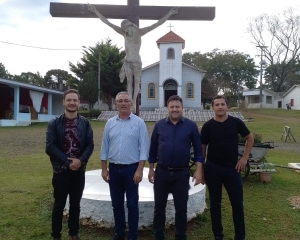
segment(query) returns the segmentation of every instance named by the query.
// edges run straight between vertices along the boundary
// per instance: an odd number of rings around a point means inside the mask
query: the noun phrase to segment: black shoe
[[[73,236],[69,235],[69,240],[80,240],[80,239],[78,235]]]
[[[117,234],[116,234],[109,240],[125,240],[125,238],[123,235],[122,237]]]

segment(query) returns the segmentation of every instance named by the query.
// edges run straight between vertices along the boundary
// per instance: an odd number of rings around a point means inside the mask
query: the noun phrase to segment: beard
[[[66,111],[70,113],[73,113],[77,111],[77,108],[73,109],[65,108]]]

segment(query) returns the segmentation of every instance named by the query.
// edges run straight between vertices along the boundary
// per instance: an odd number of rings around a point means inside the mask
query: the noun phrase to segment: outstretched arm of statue
[[[88,3],[88,10],[91,12],[95,13],[98,18],[104,23],[115,30],[117,32],[120,34],[123,34],[124,32],[121,28],[113,24],[106,19],[108,18],[106,18],[101,14],[100,14],[94,6]]]
[[[150,26],[140,29],[141,36],[142,36],[154,29],[161,25],[169,19],[169,17],[178,13],[178,7],[175,7],[173,8],[162,18],[157,22],[154,24]]]

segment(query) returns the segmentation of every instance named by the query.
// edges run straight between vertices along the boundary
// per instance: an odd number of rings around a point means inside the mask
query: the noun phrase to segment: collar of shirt
[[[183,117],[181,117],[178,122],[181,121],[179,122],[184,122],[185,120],[185,118]],[[171,122],[170,118],[168,117],[166,117],[165,121],[167,122]]]
[[[123,120],[130,119],[132,117],[133,113],[130,113],[130,114],[127,118],[123,119],[120,118],[118,113],[116,116],[117,121],[118,120],[125,121]]]

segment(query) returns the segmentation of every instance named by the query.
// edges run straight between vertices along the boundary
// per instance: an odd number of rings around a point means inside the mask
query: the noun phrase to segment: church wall
[[[202,109],[201,106],[201,86],[202,76],[201,72],[198,71],[194,69],[190,68],[186,66],[183,66],[182,75],[182,92],[183,106],[186,108],[198,110]],[[193,83],[194,87],[194,98],[187,98],[186,93],[186,85],[189,83]]]
[[[182,78],[182,70],[181,66],[182,62],[182,43],[167,43],[165,44],[160,44],[160,66],[159,70],[160,72],[160,76],[159,81],[160,85],[167,79],[171,78],[176,80],[180,86],[182,82],[181,76]],[[173,59],[168,59],[167,56],[167,51],[169,48],[173,48],[175,52],[175,58]]]
[[[141,108],[139,108],[143,111],[148,111],[153,110],[159,106],[159,83],[158,85],[159,79],[159,65],[157,65],[152,68],[145,70],[142,72],[141,81]],[[154,83],[155,85],[155,98],[153,99],[149,99],[148,96],[148,84],[150,83]]]

